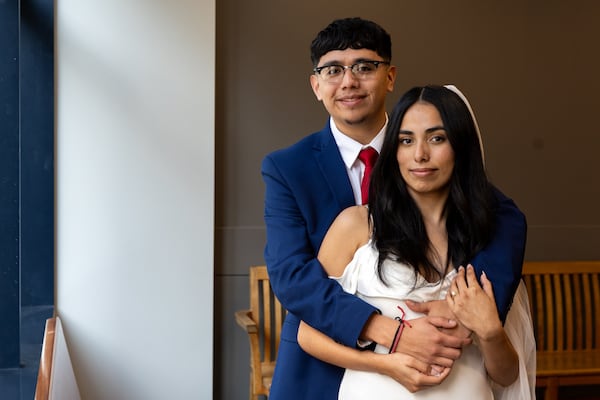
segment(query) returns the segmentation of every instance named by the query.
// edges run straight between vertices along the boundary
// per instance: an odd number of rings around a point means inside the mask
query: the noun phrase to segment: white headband
[[[485,159],[482,139],[480,131],[475,115],[469,102],[462,92],[458,88],[453,85],[444,85],[444,87],[454,92],[460,97],[467,107],[472,117],[480,143],[480,148],[483,162],[485,163]]]

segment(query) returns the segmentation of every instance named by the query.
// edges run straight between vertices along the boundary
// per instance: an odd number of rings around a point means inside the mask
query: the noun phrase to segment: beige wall
[[[216,186],[215,277],[216,304],[215,399],[243,399],[247,390],[248,354],[246,337],[234,323],[232,311],[247,306],[247,266],[263,262],[264,231],[263,218],[263,185],[260,175],[260,160],[270,151],[288,145],[324,126],[327,116],[309,88],[308,77],[310,72],[309,45],[316,32],[337,17],[360,16],[375,20],[387,29],[393,39],[393,62],[399,67],[395,91],[390,97],[389,107],[409,87],[429,83],[454,83],[470,98],[482,129],[488,169],[493,182],[517,202],[529,219],[527,259],[600,259],[600,186],[597,156],[600,143],[596,119],[600,89],[600,58],[598,50],[600,4],[594,1],[522,0],[484,2],[476,0],[432,1],[381,0],[374,2],[354,1],[304,2],[220,0],[217,4]]]

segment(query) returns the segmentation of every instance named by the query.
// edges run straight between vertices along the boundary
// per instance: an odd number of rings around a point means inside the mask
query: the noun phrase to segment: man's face
[[[374,135],[382,128],[385,121],[385,100],[387,93],[393,90],[396,73],[395,67],[385,64],[379,64],[373,74],[367,77],[356,76],[349,67],[342,72],[343,76],[335,82],[328,81],[318,74],[311,75],[310,80],[312,88],[318,100],[322,102],[340,130],[348,135],[353,136],[352,132],[364,135],[361,131]],[[331,51],[323,55],[319,61],[317,67],[332,65],[350,66],[361,61],[385,61],[375,51],[364,49],[347,49]]]

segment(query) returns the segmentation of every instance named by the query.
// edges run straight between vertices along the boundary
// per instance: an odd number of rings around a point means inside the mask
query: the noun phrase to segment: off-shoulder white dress
[[[495,399],[510,400],[515,399],[526,400],[535,398],[535,344],[527,295],[526,290],[521,282],[506,320],[505,329],[519,356],[520,375],[516,382],[506,388],[502,388],[491,382],[486,373],[481,354],[476,343],[465,348],[459,360],[455,361],[451,374],[439,385],[412,394],[400,384],[388,376],[370,372],[346,370],[340,388],[339,399],[344,400],[375,399],[384,400],[431,399],[469,399],[488,400]],[[376,307],[385,315],[391,317],[401,317],[399,306],[405,311],[407,320],[422,316],[413,312],[405,305],[404,300],[412,300],[418,302],[444,299],[451,282],[456,274],[454,270],[445,276],[442,282],[429,283],[420,275],[416,276],[412,268],[406,265],[388,260],[384,262],[383,269],[387,286],[378,278],[376,270],[378,255],[377,250],[370,241],[357,251],[341,277],[331,277],[339,282],[346,292],[354,294]],[[375,352],[387,354],[388,348],[377,345]]]

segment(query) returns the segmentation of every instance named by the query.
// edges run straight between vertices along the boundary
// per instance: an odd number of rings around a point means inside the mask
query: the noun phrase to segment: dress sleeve
[[[508,400],[517,399],[528,400],[535,399],[536,357],[536,344],[534,336],[530,307],[527,292],[522,280],[517,289],[512,306],[508,314],[504,328],[508,337],[519,357],[519,375],[516,381],[511,385],[507,387],[502,387],[492,382],[492,386],[496,400]]]

